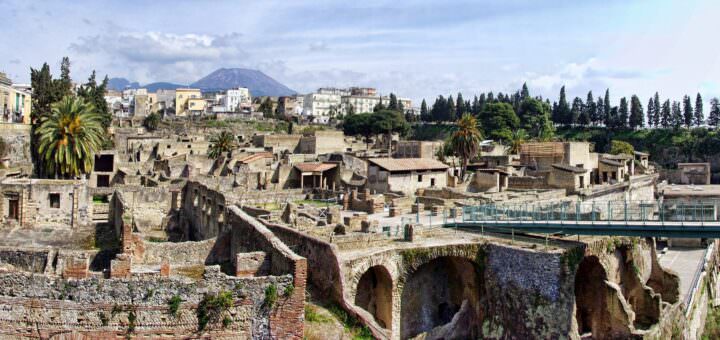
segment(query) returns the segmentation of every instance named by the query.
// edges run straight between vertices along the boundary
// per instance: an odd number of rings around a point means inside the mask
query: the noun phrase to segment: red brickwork
[[[294,289],[292,295],[279,303],[275,309],[271,311],[270,320],[270,328],[271,336],[276,339],[303,339],[304,333],[304,318],[305,296],[307,273],[307,261],[304,257],[294,261],[294,282]]]
[[[163,260],[160,267],[160,276],[165,277],[169,277],[170,275],[170,265],[168,261],[169,260]]]
[[[85,257],[70,257],[65,260],[63,274],[63,278],[83,279],[88,277],[89,260]]]
[[[132,261],[130,256],[126,254],[119,254],[116,259],[111,261],[111,270],[110,274],[111,278],[127,278],[131,276],[131,271]]]

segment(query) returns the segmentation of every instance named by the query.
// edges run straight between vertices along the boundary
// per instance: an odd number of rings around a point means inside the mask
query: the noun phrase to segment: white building
[[[332,93],[325,92],[321,93],[318,91],[320,93],[313,93],[305,95],[303,102],[303,116],[310,116],[314,117],[315,122],[325,123],[328,122],[331,116],[335,116],[341,113],[341,95]]]
[[[225,113],[249,111],[252,109],[252,99],[248,88],[229,89],[223,94],[215,94],[215,105],[212,107],[212,111],[218,113]]]

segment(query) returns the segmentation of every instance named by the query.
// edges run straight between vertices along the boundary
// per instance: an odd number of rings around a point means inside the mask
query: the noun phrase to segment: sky
[[[532,94],[557,100],[560,87],[565,85],[570,99],[577,95],[584,99],[590,89],[596,97],[609,88],[614,103],[622,96],[639,95],[644,103],[657,90],[663,98],[680,99],[683,95],[701,93],[705,99],[720,95],[720,19],[720,1],[542,0],[440,1],[398,0],[330,1],[282,0],[144,1],[58,0],[52,1],[0,0],[4,15],[0,22],[0,71],[6,72],[15,82],[28,83],[30,67],[38,68],[47,61],[56,75],[63,55],[71,57],[73,79],[83,82],[93,69],[101,76],[122,77],[142,84],[159,81],[188,84],[221,67],[241,67],[258,69],[302,94],[323,87],[370,86],[385,94],[391,92],[418,102],[424,97],[431,103],[437,95],[462,93],[466,99],[481,92],[514,92],[526,81]]]

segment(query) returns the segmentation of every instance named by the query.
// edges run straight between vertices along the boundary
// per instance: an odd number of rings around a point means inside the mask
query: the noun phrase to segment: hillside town
[[[711,163],[679,163],[671,169],[652,161],[655,156],[616,139],[605,152],[591,142],[538,137],[484,139],[479,127],[484,115],[463,114],[455,123],[424,123],[410,100],[366,87],[322,88],[306,95],[253,97],[253,88],[234,87],[221,91],[181,88],[150,91],[144,88],[106,89],[107,81],[82,83],[42,75],[48,67],[33,71],[33,86],[14,83],[1,74],[3,118],[0,181],[0,283],[0,336],[48,338],[59,331],[74,337],[111,338],[125,337],[302,338],[458,339],[463,338],[664,338],[703,333],[702,321],[717,289],[717,243],[702,232],[693,237],[664,230],[651,238],[646,223],[715,223],[720,191],[711,181]],[[446,139],[413,138],[419,130],[452,127]],[[630,219],[646,226],[629,232],[604,230],[608,225],[626,225]],[[564,223],[590,223],[588,229],[563,229]],[[488,101],[482,112],[506,105]],[[528,221],[546,221],[525,230]],[[524,106],[541,100],[526,96]]]
[[[418,1],[177,1],[2,0],[0,52],[0,339],[126,339],[389,340],[540,339],[599,340],[720,339],[720,53],[712,33],[720,30],[720,2],[704,1]]]

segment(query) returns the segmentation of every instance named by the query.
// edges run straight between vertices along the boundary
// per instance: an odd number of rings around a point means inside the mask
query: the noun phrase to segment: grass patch
[[[317,308],[309,304],[305,304],[305,319],[307,322],[328,323],[332,321],[332,319],[324,315],[323,315],[317,311]]]
[[[276,301],[278,296],[277,287],[274,283],[268,286],[265,291],[265,298],[264,303],[268,308],[272,308]]]
[[[348,314],[347,312],[337,305],[333,304],[328,309],[331,313],[335,315],[343,325],[347,332],[351,333],[353,337],[353,340],[369,340],[373,339],[372,334],[368,327],[363,325],[354,317]]]
[[[170,313],[173,317],[177,317],[180,306],[182,302],[182,299],[177,295],[173,295],[169,301],[168,299],[168,309]]]
[[[298,200],[293,203],[320,207],[324,207],[334,205],[336,204],[332,202],[328,202],[320,200]]]
[[[156,243],[162,243],[167,242],[167,240],[166,238],[150,236],[145,239],[149,242]]]

